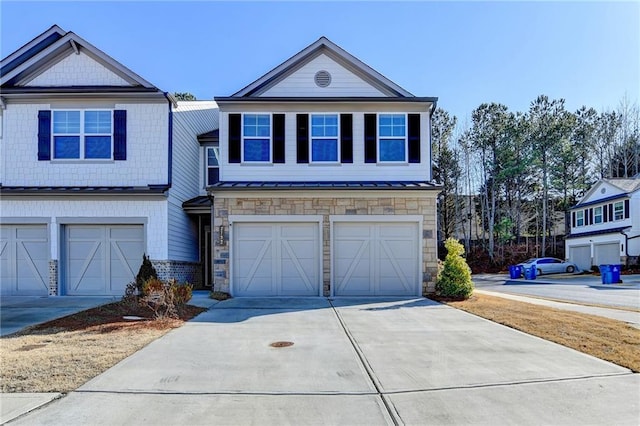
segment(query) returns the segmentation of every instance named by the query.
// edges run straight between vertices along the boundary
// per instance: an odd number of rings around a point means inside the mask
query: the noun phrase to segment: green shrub
[[[150,279],[153,278],[157,279],[157,273],[148,256],[143,253],[143,261],[139,269],[138,273],[136,277],[136,288],[140,296],[143,292],[142,289],[144,283]]]
[[[444,244],[448,252],[444,262],[444,267],[442,271],[439,275],[436,284],[436,294],[441,297],[464,300],[469,298],[473,291],[473,283],[471,279],[471,271],[465,260],[462,256],[464,253],[464,247],[455,238],[448,238]]]

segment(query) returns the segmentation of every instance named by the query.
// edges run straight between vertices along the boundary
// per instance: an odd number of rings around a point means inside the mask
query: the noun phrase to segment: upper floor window
[[[248,162],[271,162],[271,118],[269,114],[243,114],[243,161]]]
[[[54,159],[112,159],[112,141],[113,127],[111,110],[54,110],[52,116],[52,150]]]
[[[379,144],[378,148],[379,152],[379,161],[384,162],[407,162],[407,156],[406,121],[406,114],[380,114],[378,118]]]
[[[599,224],[603,222],[603,207],[601,206],[594,208],[594,224]]]
[[[339,150],[338,145],[338,114],[313,114],[311,117],[311,133],[310,144],[311,158],[312,162],[335,162],[339,161],[338,154]]]
[[[576,226],[581,227],[579,226],[584,226],[585,223],[584,218],[584,210],[580,210],[576,212]]]
[[[219,181],[219,148],[210,146],[206,148],[206,185],[208,186],[213,184]]]
[[[620,220],[624,219],[624,202],[621,201],[619,202],[614,203],[614,220]]]

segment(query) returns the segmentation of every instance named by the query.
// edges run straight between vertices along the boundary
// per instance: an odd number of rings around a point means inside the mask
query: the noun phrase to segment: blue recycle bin
[[[601,274],[602,284],[612,284],[613,282],[613,278],[612,274],[611,265],[605,264],[601,265],[599,265],[600,272]],[[618,280],[619,278],[619,271],[618,273]]]
[[[608,266],[610,266],[611,280],[612,283],[620,283],[621,264],[612,264]]]
[[[521,277],[522,273],[522,266],[518,265],[510,265],[509,268],[510,279],[516,279]]]
[[[536,270],[535,266],[531,266],[533,267],[525,268],[524,269],[524,278],[527,280],[535,280],[536,278]]]

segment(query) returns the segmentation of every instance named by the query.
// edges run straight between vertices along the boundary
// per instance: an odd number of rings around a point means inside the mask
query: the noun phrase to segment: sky
[[[503,103],[512,111],[527,111],[531,102],[539,95],[565,99],[567,109],[574,111],[584,104],[600,111],[616,108],[624,97],[636,104],[640,96],[640,2],[502,2],[371,1],[274,2],[168,1],[98,1],[46,2],[0,0],[0,51],[3,58],[55,24],[67,31],[72,31],[166,92],[190,92],[201,100],[231,95],[323,36],[329,39],[416,96],[439,97],[438,106],[457,116],[461,124],[469,118],[473,109],[485,102]]]

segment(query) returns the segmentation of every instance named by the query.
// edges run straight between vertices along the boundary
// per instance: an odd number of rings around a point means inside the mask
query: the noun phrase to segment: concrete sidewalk
[[[640,413],[640,376],[618,366],[425,299],[314,299],[234,299],[219,303],[184,326],[165,335],[65,397],[17,419],[13,424],[105,424],[296,424],[496,424],[637,424]],[[293,345],[279,347],[278,342],[289,342]]]

